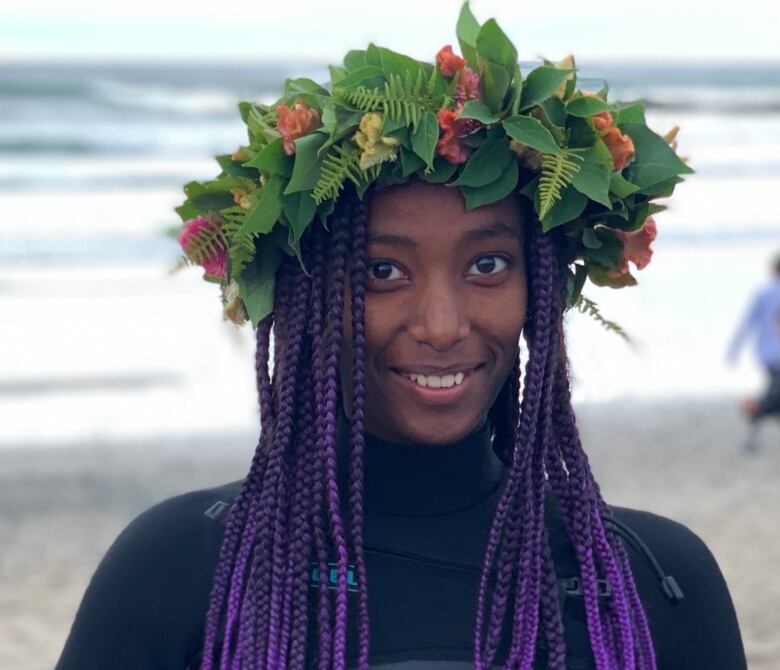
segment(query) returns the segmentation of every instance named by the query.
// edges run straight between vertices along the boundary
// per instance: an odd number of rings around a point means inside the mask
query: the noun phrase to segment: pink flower
[[[464,65],[458,73],[458,75],[454,98],[458,107],[462,106],[467,100],[477,100],[481,99],[481,94],[479,89],[480,79],[479,75],[469,67]]]
[[[629,273],[628,262],[632,262],[638,270],[642,270],[650,263],[653,253],[651,246],[657,235],[657,226],[652,216],[647,218],[641,229],[631,232],[627,232],[619,230],[615,231],[623,243],[624,249],[621,259],[621,265],[617,270],[610,272],[611,276]]]
[[[301,101],[297,101],[292,109],[283,104],[277,105],[278,116],[277,129],[282,137],[284,150],[287,155],[293,155],[295,151],[294,141],[322,125],[319,115],[316,111]]]
[[[212,244],[208,245],[206,254],[198,254],[197,249],[197,238],[208,235],[210,231],[217,231],[222,223],[217,219],[205,216],[200,216],[184,222],[182,229],[179,234],[178,239],[181,246],[188,258],[202,267],[207,275],[223,278],[227,277],[227,248],[220,235],[214,236]]]
[[[451,45],[446,45],[440,49],[436,56],[436,61],[442,74],[447,77],[451,77],[458,73],[465,64],[465,62],[463,58],[454,54]]]

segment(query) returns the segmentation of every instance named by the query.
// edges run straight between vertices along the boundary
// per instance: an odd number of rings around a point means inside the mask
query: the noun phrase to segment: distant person
[[[742,346],[748,338],[755,337],[755,355],[760,365],[766,370],[768,377],[768,385],[764,394],[759,398],[746,398],[742,404],[742,409],[748,418],[751,430],[746,443],[746,450],[753,451],[758,448],[758,430],[760,422],[767,417],[772,416],[780,417],[780,253],[773,260],[771,279],[757,291],[743,320],[732,339],[728,354],[728,360],[734,364],[737,360]]]

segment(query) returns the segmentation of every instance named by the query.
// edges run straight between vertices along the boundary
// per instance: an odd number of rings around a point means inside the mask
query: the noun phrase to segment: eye
[[[478,259],[470,266],[468,275],[485,275],[496,274],[509,267],[509,262],[505,257],[493,254],[482,256]]]
[[[392,262],[384,260],[370,262],[368,270],[369,272],[369,278],[373,280],[390,281],[404,278],[405,276],[403,272],[395,265]]]

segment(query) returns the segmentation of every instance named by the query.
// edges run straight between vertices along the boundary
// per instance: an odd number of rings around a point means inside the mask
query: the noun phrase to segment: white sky
[[[79,58],[286,58],[337,60],[350,48],[363,48],[369,40],[429,61],[441,45],[455,42],[454,28],[461,1],[457,0],[228,0],[222,3],[181,0],[0,0],[0,58],[5,60],[61,56]],[[494,16],[518,48],[521,60],[545,56],[555,60],[571,52],[585,59],[637,58],[710,60],[743,59],[780,60],[780,4],[775,0],[652,0],[640,2],[630,0],[471,0],[472,10],[481,23]]]

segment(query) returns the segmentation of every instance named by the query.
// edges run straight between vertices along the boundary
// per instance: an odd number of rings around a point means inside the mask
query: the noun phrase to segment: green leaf
[[[394,74],[404,78],[408,75],[415,79],[418,75],[418,71],[424,70],[424,64],[406,55],[396,52],[384,47],[371,46],[377,51],[371,53],[378,53],[382,70],[386,77],[391,74]],[[424,73],[427,79],[427,72]]]
[[[592,147],[599,138],[598,134],[592,127],[587,120],[577,117],[569,117],[567,120],[567,126],[569,138],[567,144],[571,148],[581,148]]]
[[[294,158],[287,155],[284,151],[282,138],[276,138],[262,149],[254,158],[244,164],[245,167],[251,167],[259,169],[271,174],[275,174],[290,178],[293,170]]]
[[[587,255],[588,259],[607,267],[617,267],[620,263],[624,248],[622,242],[614,231],[608,228],[602,226],[594,229],[594,232],[599,242],[598,246],[590,249]]]
[[[560,69],[555,67],[545,66],[540,66],[531,71],[528,75],[525,81],[522,93],[521,102],[521,109],[527,109],[551,97],[556,91],[560,85],[574,71],[570,69]]]
[[[412,151],[409,150],[402,146],[400,150],[400,159],[403,177],[407,177],[420,169],[425,167],[426,165],[425,161]]]
[[[352,71],[367,65],[366,58],[366,54],[365,50],[349,50],[343,60],[344,67],[349,71]]]
[[[512,43],[494,19],[491,18],[483,24],[478,33],[476,39],[476,48],[478,55],[511,71],[517,63],[517,51]]]
[[[503,132],[496,132],[486,139],[469,158],[457,180],[453,183],[454,185],[472,187],[483,187],[497,180],[506,169],[510,162],[515,162],[513,154],[509,148],[507,139]]]
[[[331,90],[335,86],[346,76],[347,72],[346,68],[341,67],[332,65],[328,65],[329,70]]]
[[[317,109],[321,109],[324,104],[329,100],[330,94],[327,90],[309,78],[286,79],[285,82],[283,100],[289,105],[293,105],[297,100],[301,100],[311,107]]]
[[[644,104],[640,102],[637,102],[620,108],[616,111],[614,120],[615,124],[619,126],[625,123],[633,123],[646,124],[645,115],[645,109]]]
[[[349,72],[343,79],[339,81],[337,86],[334,85],[334,90],[349,90],[361,85],[371,88],[384,85],[385,79],[382,69],[378,66],[366,65]]]
[[[253,262],[247,267],[238,279],[239,293],[254,328],[264,318],[273,312],[274,302],[275,275],[282,258],[282,253],[278,246],[269,241],[260,243]]]
[[[284,185],[284,177],[274,173],[262,189],[259,203],[248,213],[242,227],[235,233],[239,236],[243,235],[268,233],[273,227],[281,215],[283,207],[282,196],[282,189]]]
[[[421,119],[411,136],[411,143],[413,151],[421,158],[430,169],[433,169],[433,160],[435,148],[439,137],[439,127],[437,117],[433,112],[428,111],[423,114]]]
[[[234,204],[232,194],[221,188],[207,185],[195,181],[187,183],[184,187],[184,191],[190,204],[199,211],[197,213],[210,212],[216,212]]]
[[[638,281],[629,273],[623,273],[618,276],[609,276],[610,268],[594,263],[588,263],[588,277],[593,284],[597,286],[603,286],[613,288],[621,288],[636,285]]]
[[[638,191],[639,187],[629,182],[618,172],[613,172],[610,179],[610,192],[621,198],[624,198]]]
[[[509,115],[516,115],[519,111],[520,104],[523,87],[523,80],[521,70],[519,64],[515,64],[511,87],[511,96],[509,106]]]
[[[251,179],[257,179],[258,175],[256,169],[247,168],[242,163],[234,161],[230,154],[216,156],[216,160],[222,169],[225,175],[236,177],[243,177]]]
[[[434,168],[432,173],[422,175],[422,178],[429,183],[446,183],[455,173],[459,166],[456,164],[450,162],[444,158],[439,156],[435,156],[433,163]]]
[[[575,268],[574,272],[568,271],[567,276],[567,298],[566,302],[567,308],[573,306],[578,300],[581,294],[582,289],[587,278],[587,269],[585,265],[575,264]]]
[[[317,183],[324,159],[326,154],[319,155],[319,149],[328,141],[325,133],[316,132],[296,139],[294,143],[296,148],[294,165],[291,177],[284,194],[289,194],[294,192],[312,190]]]
[[[580,154],[584,160],[580,163],[580,169],[572,175],[571,184],[581,193],[587,196],[592,200],[601,204],[611,210],[612,205],[609,198],[610,176],[610,170],[599,158],[594,149]]]
[[[632,182],[641,188],[646,188],[650,186],[670,179],[682,174],[688,174],[693,172],[677,155],[671,148],[664,139],[642,124],[622,124],[620,130],[631,137],[636,151],[634,162]]]
[[[532,117],[521,115],[517,115],[504,120],[502,124],[507,134],[513,139],[525,145],[543,153],[561,153],[560,148],[549,131],[544,127],[540,121]]]
[[[582,96],[571,100],[566,105],[566,113],[572,116],[579,117],[590,117],[597,114],[605,112],[611,112],[615,110],[612,106],[598,98],[587,96]]]
[[[566,107],[564,102],[558,98],[553,96],[539,104],[539,106],[544,113],[550,123],[561,128],[565,127],[567,120]]]
[[[175,210],[183,222],[185,222],[193,218],[197,217],[200,212],[188,199],[183,204],[175,208]]]
[[[310,191],[300,191],[292,194],[283,196],[283,208],[285,216],[290,224],[291,232],[291,244],[296,246],[304,232],[314,218],[316,208],[316,204]]]
[[[478,100],[470,100],[465,103],[458,116],[459,119],[475,119],[486,125],[495,123],[499,120],[499,116],[492,113],[490,109],[482,102]]]
[[[473,69],[477,70],[476,43],[480,28],[479,24],[471,12],[468,2],[464,2],[460,11],[456,26],[456,33],[460,46],[462,55],[466,61]]]
[[[470,210],[499,201],[506,197],[516,189],[519,171],[517,161],[512,160],[498,179],[491,183],[481,187],[475,188],[464,186],[460,187],[466,203],[466,210]]]
[[[554,203],[547,214],[542,220],[542,226],[544,233],[556,227],[564,224],[578,217],[584,210],[588,202],[588,198],[575,189],[572,185],[568,185],[563,191],[560,199]]]
[[[504,98],[509,88],[510,80],[510,74],[504,66],[485,59],[480,59],[478,70],[481,78],[481,87],[484,93],[484,101],[490,109],[497,113],[501,112],[503,105]]]
[[[585,227],[582,231],[582,241],[584,246],[590,249],[596,249],[602,246],[602,242],[600,241],[593,228]]]

